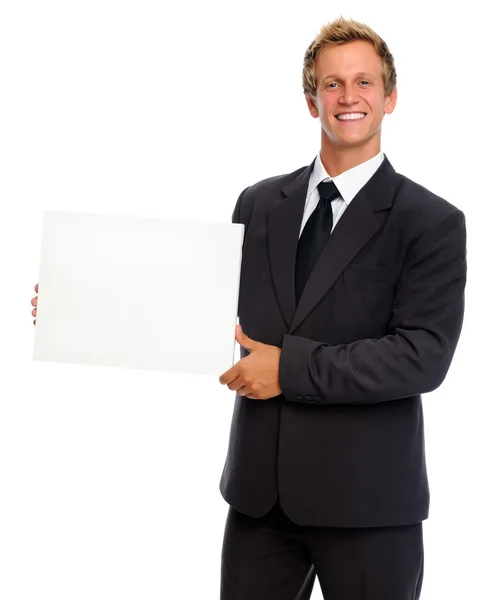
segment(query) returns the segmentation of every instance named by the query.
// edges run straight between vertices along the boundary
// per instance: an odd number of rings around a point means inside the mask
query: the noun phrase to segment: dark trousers
[[[221,600],[306,600],[310,598],[316,573],[325,600],[419,600],[422,585],[424,557],[422,523],[403,526],[367,528],[339,528],[296,525],[286,517],[278,502],[265,517],[253,518],[238,512],[230,507],[225,528],[222,555],[221,578]]]

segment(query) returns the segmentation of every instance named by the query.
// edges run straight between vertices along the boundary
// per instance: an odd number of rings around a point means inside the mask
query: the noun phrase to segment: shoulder
[[[430,229],[447,218],[451,217],[464,222],[464,215],[463,211],[449,201],[434,193],[427,188],[403,175],[399,174],[401,184],[396,195],[394,206],[398,215],[402,217],[405,222],[418,223],[422,231]]]
[[[397,175],[400,179],[400,184],[394,199],[390,219],[396,230],[400,240],[405,240],[409,245],[418,240],[425,240],[435,244],[436,238],[440,238],[443,232],[448,232],[446,237],[457,234],[466,235],[466,220],[463,211],[453,204],[415,181],[398,173]]]
[[[258,199],[266,197],[271,193],[277,192],[294,180],[308,169],[308,166],[304,166],[290,173],[273,176],[261,180],[249,186],[246,190],[246,196],[251,199],[252,198]]]
[[[304,166],[290,173],[273,176],[261,180],[252,184],[244,189],[241,193],[236,204],[233,219],[238,219],[238,222],[247,222],[258,204],[262,205],[268,202],[273,202],[277,198],[277,194],[286,186],[307,170],[309,166]]]

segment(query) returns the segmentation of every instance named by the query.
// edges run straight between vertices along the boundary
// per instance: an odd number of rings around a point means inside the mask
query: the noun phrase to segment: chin
[[[369,140],[365,138],[343,137],[342,138],[338,138],[334,140],[334,145],[345,147],[359,147],[365,145]]]

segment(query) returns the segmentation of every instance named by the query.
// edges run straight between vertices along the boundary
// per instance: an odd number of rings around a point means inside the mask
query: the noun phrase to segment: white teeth
[[[363,113],[346,113],[339,115],[336,117],[340,120],[354,120],[363,118],[366,115]]]

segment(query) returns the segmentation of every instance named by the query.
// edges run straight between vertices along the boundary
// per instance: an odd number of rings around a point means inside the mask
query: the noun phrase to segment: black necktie
[[[341,195],[332,180],[325,182],[321,182],[318,186],[320,201],[305,225],[298,243],[296,258],[296,300],[298,303],[312,269],[318,258],[331,232],[333,220],[331,205],[332,200],[337,198]]]

